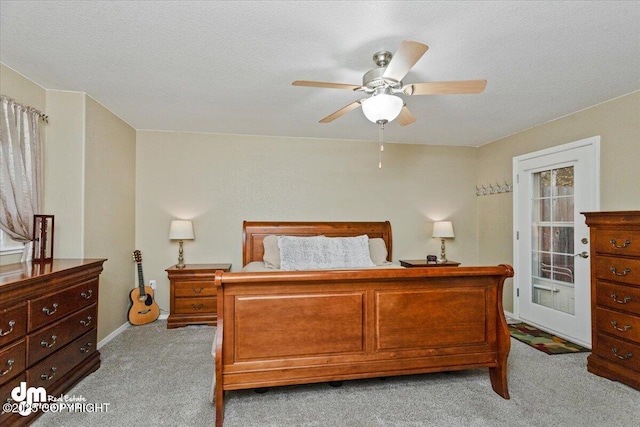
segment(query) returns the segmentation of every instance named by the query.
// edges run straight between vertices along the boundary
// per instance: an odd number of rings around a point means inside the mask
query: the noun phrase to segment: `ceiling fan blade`
[[[292,83],[292,85],[297,86],[315,87],[326,88],[342,89],[355,90],[360,88],[360,85],[355,85],[338,83],[322,82],[313,81],[297,80]]]
[[[405,126],[411,124],[416,121],[416,119],[414,115],[413,115],[405,104],[402,109],[397,119],[399,124],[402,126]]]
[[[392,58],[383,74],[383,78],[389,78],[400,82],[423,55],[428,50],[428,46],[418,42],[404,40],[406,41],[402,41],[397,51]]]
[[[465,81],[450,81],[436,82],[416,83],[407,85],[403,88],[403,92],[407,95],[428,95],[451,94],[477,94],[483,92],[487,84],[487,80],[469,80]]]
[[[361,105],[362,100],[358,100],[346,106],[327,116],[319,121],[321,123],[328,123],[355,109]]]

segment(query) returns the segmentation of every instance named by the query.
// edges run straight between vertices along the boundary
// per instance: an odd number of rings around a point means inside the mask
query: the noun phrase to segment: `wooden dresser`
[[[174,328],[197,324],[205,324],[215,326],[217,322],[217,290],[214,283],[215,272],[219,270],[230,272],[231,264],[188,264],[183,268],[171,267],[166,269],[170,283],[170,314],[167,320],[167,328]]]
[[[48,396],[61,396],[81,379],[100,367],[100,353],[96,350],[97,336],[98,294],[99,276],[103,269],[103,259],[58,259],[45,264],[20,263],[0,266],[0,404],[12,403],[11,390],[25,380],[27,387],[44,387]],[[0,414],[0,426],[26,425],[41,413],[35,412],[28,416],[23,416],[17,413],[8,413],[3,410]]]
[[[591,244],[591,284],[592,306],[592,353],[588,358],[587,367],[590,372],[614,380],[619,381],[640,390],[640,211],[621,211],[619,212],[607,212],[585,213],[587,224],[590,228]]]

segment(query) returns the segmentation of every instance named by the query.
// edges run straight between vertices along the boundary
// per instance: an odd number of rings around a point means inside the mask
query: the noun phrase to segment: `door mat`
[[[592,350],[558,337],[534,327],[524,323],[509,324],[510,336],[549,355],[585,352],[589,352]]]

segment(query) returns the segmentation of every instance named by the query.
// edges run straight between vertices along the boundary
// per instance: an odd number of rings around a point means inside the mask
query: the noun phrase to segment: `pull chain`
[[[384,150],[383,134],[384,132],[384,124],[388,122],[385,120],[380,120],[377,122],[379,125],[379,163],[378,168],[381,169],[382,167],[382,154]]]

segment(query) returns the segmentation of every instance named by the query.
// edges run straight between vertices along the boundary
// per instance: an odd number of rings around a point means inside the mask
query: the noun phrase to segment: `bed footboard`
[[[231,390],[387,376],[480,368],[488,368],[493,391],[509,400],[507,384],[507,359],[510,347],[510,339],[502,305],[503,280],[514,275],[512,268],[506,264],[493,267],[467,267],[451,268],[245,273],[216,272],[215,282],[218,293],[218,324],[216,332],[215,385],[216,426],[222,426],[224,413],[224,391]]]

